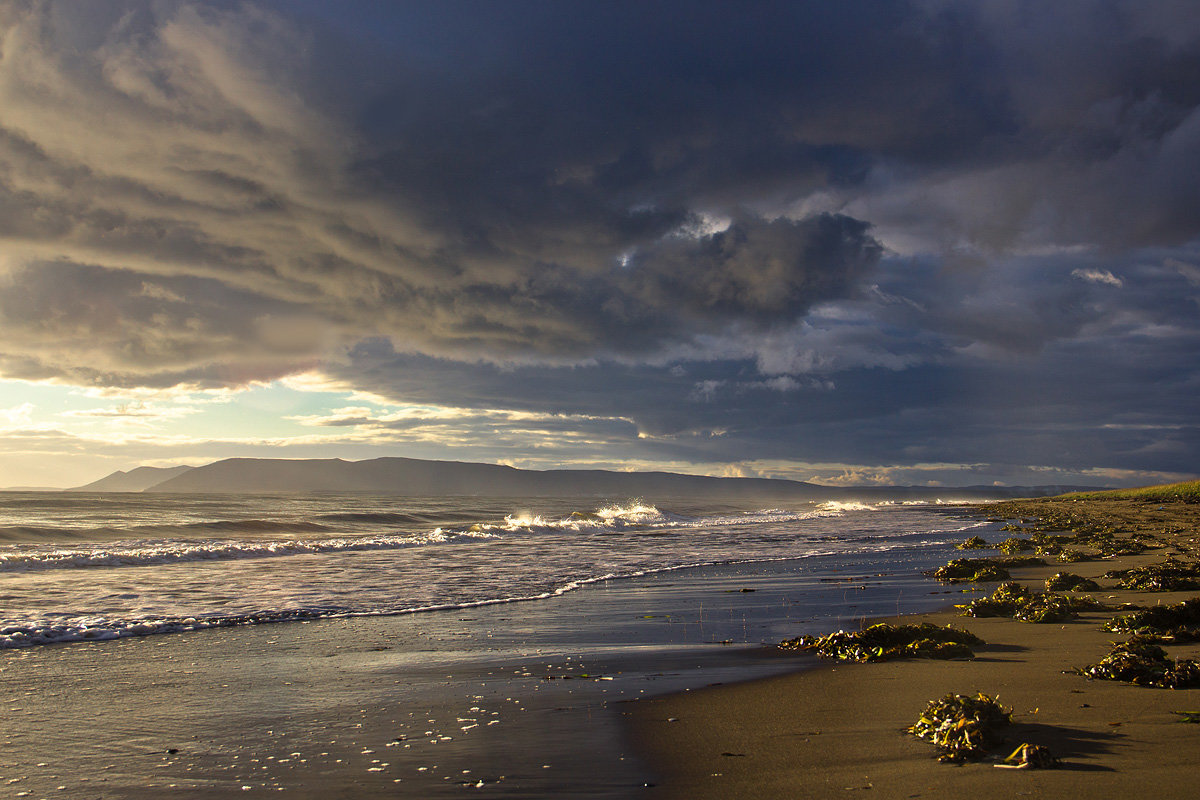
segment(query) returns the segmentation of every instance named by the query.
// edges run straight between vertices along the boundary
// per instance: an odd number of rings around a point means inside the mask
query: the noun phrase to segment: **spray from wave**
[[[500,523],[477,523],[464,528],[438,528],[436,532],[451,533],[466,532],[499,533],[523,532],[528,533],[551,532],[612,533],[718,527],[722,528],[783,523],[828,516],[837,516],[852,510],[868,510],[874,507],[853,503],[825,503],[812,509],[801,511],[770,509],[727,514],[691,517],[662,510],[639,499],[620,505],[605,506],[589,512],[573,512],[566,516],[552,517],[524,513],[508,515]]]

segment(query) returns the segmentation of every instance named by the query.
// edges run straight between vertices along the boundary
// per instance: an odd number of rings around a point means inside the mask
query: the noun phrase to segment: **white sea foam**
[[[864,511],[872,511],[877,509],[876,505],[869,504],[858,501],[829,501],[822,503],[819,507],[820,509],[829,512]]]
[[[523,513],[507,515],[500,523],[479,523],[463,528],[436,529],[442,533],[477,532],[487,533],[506,532],[555,532],[564,531],[598,533],[681,528],[686,529],[777,524],[837,515],[853,510],[863,510],[871,508],[855,504],[825,503],[813,510],[795,511],[775,509],[696,517],[690,517],[661,511],[656,507],[639,500],[625,505],[606,506],[591,512],[574,512],[564,517],[553,517]]]
[[[170,541],[123,543],[94,547],[59,548],[51,550],[0,552],[0,572],[99,567],[120,567],[151,566],[185,562],[261,558],[328,553],[398,549],[445,542],[455,537],[484,538],[494,534],[475,530],[444,532],[439,529],[432,532],[421,534],[302,540],[262,541],[212,541],[208,542]]]

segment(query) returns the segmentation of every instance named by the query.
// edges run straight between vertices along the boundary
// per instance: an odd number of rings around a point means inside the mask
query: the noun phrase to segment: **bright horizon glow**
[[[231,457],[368,459],[389,456],[502,464],[525,469],[605,469],[619,471],[665,471],[727,477],[771,477],[837,486],[907,485],[954,486],[954,476],[970,471],[975,464],[918,464],[903,469],[846,464],[807,464],[773,459],[727,464],[595,457],[588,452],[598,445],[633,445],[637,437],[601,431],[589,434],[585,423],[631,425],[627,420],[395,404],[343,389],[303,388],[324,385],[307,376],[209,396],[202,393],[92,391],[85,387],[0,380],[0,399],[24,399],[24,403],[0,409],[0,439],[7,457],[0,465],[0,488],[25,486],[68,488],[140,466],[197,466]],[[1069,482],[1100,485],[1130,485],[1188,480],[1188,474],[1094,470],[1064,481],[1049,467],[1041,484]],[[548,423],[576,423],[581,429],[564,434],[543,429]],[[526,455],[530,440],[541,440],[540,452]],[[506,451],[504,437],[515,438],[516,444]],[[388,427],[396,422],[406,423],[400,432]]]

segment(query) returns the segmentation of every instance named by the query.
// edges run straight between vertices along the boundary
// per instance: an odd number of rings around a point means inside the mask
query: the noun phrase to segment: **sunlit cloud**
[[[9,408],[0,408],[0,425],[10,428],[28,426],[32,423],[32,419],[35,408],[33,404],[28,402]]]
[[[1092,269],[1076,269],[1071,272],[1072,277],[1088,282],[1107,285],[1119,288],[1124,285],[1124,281],[1108,270]]]

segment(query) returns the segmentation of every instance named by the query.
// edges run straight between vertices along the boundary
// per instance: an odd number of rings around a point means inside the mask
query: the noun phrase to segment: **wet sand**
[[[1085,679],[1070,670],[1099,661],[1122,636],[1099,629],[1111,613],[1087,613],[1068,623],[1034,624],[1002,619],[972,619],[946,612],[903,619],[957,625],[986,640],[973,661],[906,660],[872,664],[839,664],[785,676],[640,701],[625,710],[635,742],[656,770],[654,798],[819,798],[865,796],[875,798],[951,797],[1085,797],[1096,800],[1146,794],[1160,800],[1195,797],[1200,764],[1200,725],[1181,723],[1177,711],[1200,711],[1200,690],[1167,690]],[[1014,724],[1006,735],[1013,748],[1024,741],[1048,746],[1064,763],[1059,770],[999,770],[989,763],[938,764],[933,746],[904,733],[929,701],[950,693],[973,694],[978,690],[993,696],[1014,710]],[[1081,506],[1011,505],[1005,513],[1033,515],[1052,508],[1112,524],[1122,531],[1148,532],[1170,540],[1174,546],[1130,557],[1014,571],[1014,577],[1041,591],[1044,578],[1062,569],[1092,578],[1122,566],[1159,562],[1170,552],[1194,559],[1200,531],[1200,506],[1123,502]],[[1152,593],[1110,590],[1092,594],[1106,603],[1170,604],[1195,596],[1200,592]],[[1168,647],[1171,657],[1200,658],[1200,645]],[[813,656],[796,654],[797,664],[817,662]],[[994,555],[994,550],[961,554],[967,556]]]

